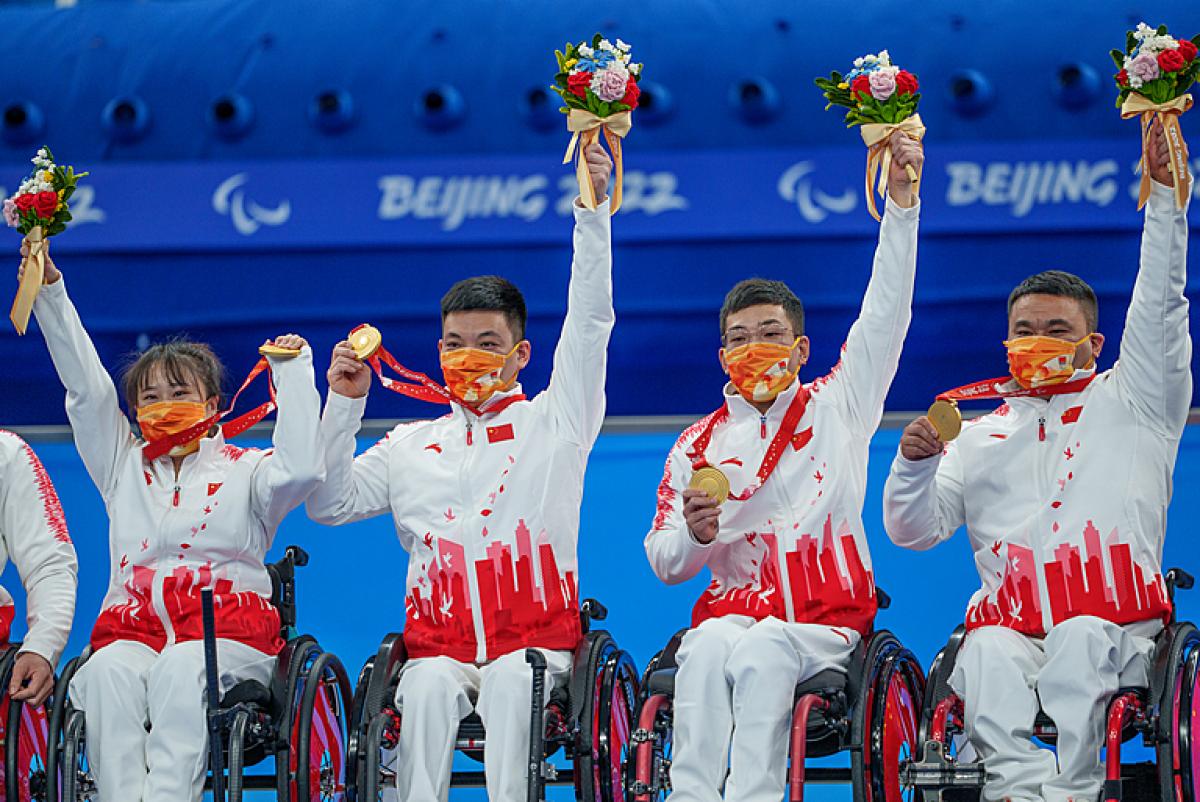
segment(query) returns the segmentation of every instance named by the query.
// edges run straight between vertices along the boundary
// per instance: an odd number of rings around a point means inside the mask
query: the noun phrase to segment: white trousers
[[[502,656],[482,666],[461,662],[445,656],[411,659],[402,670],[395,701],[401,713],[401,731],[396,753],[397,794],[401,802],[444,802],[448,798],[455,741],[459,722],[476,710],[487,732],[484,751],[486,785],[490,802],[523,802],[527,797],[527,768],[530,739],[532,669],[525,661],[524,648]],[[547,702],[552,689],[569,678],[573,652],[541,650],[547,661],[545,680]]]
[[[1057,802],[1095,802],[1105,778],[1099,752],[1103,745],[1107,704],[1119,687],[1146,685],[1154,634],[1162,626],[1157,622],[1142,622],[1124,627],[1091,615],[1068,619],[1052,628],[1044,640],[1033,639],[1004,627],[986,626],[967,633],[950,679],[951,688],[964,699],[966,734],[980,759],[986,763],[987,777],[981,798],[986,802],[1009,800]],[[1039,705],[1057,727],[1057,763],[1054,752],[1038,747],[1030,740]]]
[[[85,662],[71,682],[70,692],[74,704],[85,712],[87,757],[102,802],[200,802],[208,764],[207,710],[203,641],[190,641],[169,646],[160,653],[137,641],[117,641],[98,650]],[[235,641],[220,639],[217,646],[222,692],[246,678],[268,683],[276,658]]]
[[[784,793],[795,685],[828,668],[845,671],[860,636],[853,630],[820,625],[788,623],[772,617],[757,622],[748,616],[731,615],[706,620],[685,634],[678,652],[674,702],[674,751],[670,774],[673,791],[669,802],[713,802],[720,800],[723,782],[728,802],[779,802]]]

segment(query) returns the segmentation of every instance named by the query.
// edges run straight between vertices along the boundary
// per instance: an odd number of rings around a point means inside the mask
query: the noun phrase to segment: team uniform
[[[135,436],[120,408],[116,391],[60,280],[43,288],[33,308],[58,373],[67,390],[66,408],[79,454],[103,499],[109,519],[110,584],[91,636],[92,654],[71,682],[72,700],[86,715],[89,761],[103,802],[200,800],[208,758],[200,590],[213,588],[222,689],[248,678],[267,682],[281,642],[279,614],[270,603],[271,583],[262,561],[284,516],[303,501],[322,476],[319,424],[320,400],[315,388],[311,352],[306,346],[296,358],[272,362],[279,406],[272,450],[244,449],[226,443],[220,433],[201,440],[197,451],[184,458],[177,477],[171,457],[146,460],[141,451],[146,442]]]
[[[575,207],[574,255],[566,316],[548,389],[528,401],[518,385],[492,395],[475,411],[455,403],[443,418],[400,425],[356,459],[354,442],[367,401],[330,393],[322,422],[326,456],[326,480],[308,501],[309,516],[325,524],[341,524],[391,512],[400,541],[409,555],[406,583],[404,641],[410,658],[400,679],[396,702],[402,711],[396,782],[402,799],[446,799],[457,723],[476,709],[487,729],[485,772],[491,800],[524,800],[529,737],[530,671],[524,659],[525,647],[540,647],[548,658],[547,691],[568,677],[572,651],[581,638],[576,550],[585,466],[604,417],[606,353],[613,322],[609,210],[606,202],[594,212]]]
[[[644,546],[655,573],[668,584],[686,581],[708,566],[713,580],[694,606],[692,624],[679,649],[674,702],[674,755],[671,772],[673,802],[717,800],[729,766],[725,799],[776,801],[783,796],[788,726],[795,684],[827,668],[844,670],[859,639],[870,631],[877,606],[874,581],[861,513],[865,492],[869,441],[880,420],[911,316],[919,207],[901,208],[889,198],[870,280],[859,317],[850,330],[838,365],[827,375],[805,385],[794,380],[763,415],[730,384],[725,387],[723,408],[685,430],[669,455],[658,493],[658,509]],[[722,506],[718,537],[707,546],[694,539],[684,518],[682,493],[693,474],[696,443],[710,437],[702,457],[728,475],[735,495]],[[777,458],[764,482],[761,474]]]
[[[906,548],[927,549],[946,539],[965,523],[982,584],[969,603],[966,618],[967,635],[950,682],[965,701],[967,733],[989,770],[984,799],[1092,800],[1104,780],[1099,760],[1106,702],[1119,687],[1146,683],[1153,637],[1172,614],[1160,568],[1172,473],[1192,394],[1186,277],[1187,221],[1168,188],[1155,184],[1146,210],[1140,266],[1115,366],[1110,371],[1078,370],[1070,380],[1087,383],[1080,391],[1043,397],[1012,398],[993,412],[968,423],[941,455],[913,462],[898,454],[885,488],[885,524],[891,540]],[[1039,700],[1058,728],[1057,756],[1029,742]]]

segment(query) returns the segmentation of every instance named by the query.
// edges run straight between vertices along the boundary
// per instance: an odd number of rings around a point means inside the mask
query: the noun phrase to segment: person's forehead
[[[509,333],[506,317],[503,312],[492,310],[473,310],[448,313],[443,321],[443,332],[448,333],[452,332],[465,335],[493,331],[504,334]]]
[[[1076,321],[1082,321],[1086,319],[1085,311],[1082,303],[1077,299],[1066,296],[1033,293],[1020,297],[1013,304],[1009,316],[1010,321],[1020,320],[1039,321],[1054,319],[1062,319]]]
[[[750,327],[769,321],[776,321],[782,323],[787,323],[788,319],[785,311],[781,305],[773,304],[759,304],[728,314],[726,321],[726,329],[737,326]]]
[[[200,386],[199,376],[192,370],[185,367],[180,368],[178,375],[173,375],[168,372],[164,363],[159,361],[149,365],[143,376],[142,383],[143,388],[154,386],[173,386],[177,384],[178,380],[182,380],[183,386]]]

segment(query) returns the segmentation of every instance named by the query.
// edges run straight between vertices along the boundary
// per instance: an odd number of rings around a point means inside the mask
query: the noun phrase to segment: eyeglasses
[[[736,348],[754,342],[761,342],[786,345],[790,345],[795,338],[791,329],[781,325],[772,323],[762,325],[753,329],[741,326],[732,327],[726,331],[723,337],[723,342],[726,348]]]

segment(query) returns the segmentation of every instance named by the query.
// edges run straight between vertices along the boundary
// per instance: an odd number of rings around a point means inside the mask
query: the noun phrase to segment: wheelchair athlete
[[[1007,399],[1000,408],[967,424],[958,438],[946,444],[928,418],[918,418],[905,429],[884,493],[885,528],[894,543],[912,549],[929,549],[966,524],[982,586],[970,600],[965,621],[967,632],[949,684],[965,703],[965,732],[988,770],[983,800],[1095,800],[1104,778],[1099,759],[1107,703],[1120,686],[1146,684],[1155,637],[1173,614],[1161,564],[1174,465],[1193,393],[1186,288],[1187,212],[1176,207],[1170,161],[1162,126],[1154,123],[1147,148],[1152,189],[1145,212],[1140,264],[1115,367],[1102,373],[1095,367],[1103,344],[1095,292],[1079,276],[1052,270],[1029,277],[1008,298],[1008,358],[1012,380],[988,380],[986,397]],[[1057,727],[1057,755],[1037,748],[1030,740],[1039,704]]]
[[[708,566],[714,580],[694,606],[692,629],[681,639],[674,693],[674,758],[670,770],[674,802],[719,800],[723,784],[726,800],[778,800],[783,792],[793,691],[798,683],[825,670],[845,671],[860,639],[870,631],[877,605],[862,514],[869,441],[880,420],[910,319],[920,206],[906,168],[919,169],[924,159],[920,144],[898,133],[890,139],[889,197],[870,279],[859,316],[848,334],[840,364],[829,374],[805,385],[796,378],[809,353],[801,302],[783,282],[750,278],[730,290],[720,314],[722,338],[721,363],[730,377],[721,409],[686,430],[669,454],[658,494],[658,512],[644,545],[654,572],[667,584],[687,581]],[[698,487],[693,481],[706,476],[718,485]]]
[[[30,446],[15,434],[0,430],[0,571],[11,557],[26,592],[28,631],[22,643],[10,643],[10,629],[15,613],[12,596],[0,587],[0,683],[0,742],[20,748],[6,750],[14,756],[0,755],[4,766],[0,787],[9,799],[28,799],[31,768],[45,761],[44,738],[38,736],[46,721],[43,704],[54,688],[54,671],[69,636],[75,606],[77,561],[61,506],[50,478]]]
[[[66,408],[81,459],[104,500],[110,521],[110,585],[91,636],[92,655],[71,682],[71,696],[85,714],[90,737],[88,755],[101,802],[200,800],[207,762],[200,590],[215,589],[222,687],[246,678],[266,682],[281,647],[279,614],[270,602],[271,583],[262,561],[282,518],[307,496],[323,475],[318,430],[320,400],[314,385],[311,353],[303,339],[293,335],[279,338],[274,345],[299,350],[295,358],[271,357],[279,408],[272,452],[228,446],[218,428],[203,425],[216,420],[223,368],[211,349],[197,342],[172,341],[150,347],[124,373],[125,401],[140,425],[138,438],[120,408],[117,392],[80,320],[54,262],[47,255],[44,286],[33,308],[67,395]]]

